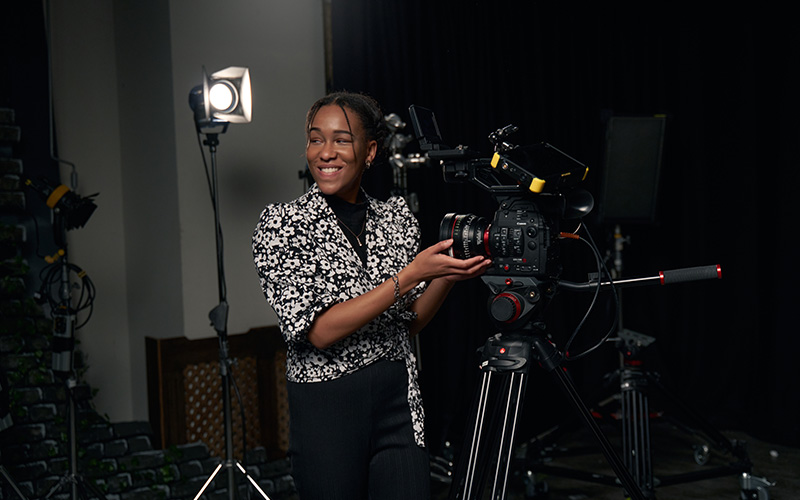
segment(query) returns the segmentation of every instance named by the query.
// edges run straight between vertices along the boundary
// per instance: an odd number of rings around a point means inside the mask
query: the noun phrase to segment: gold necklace
[[[366,216],[362,226],[361,231],[357,234],[348,227],[339,217],[334,214],[340,225],[349,231],[356,239],[358,246],[362,248],[362,243],[360,237],[363,233],[365,229],[366,223]]]

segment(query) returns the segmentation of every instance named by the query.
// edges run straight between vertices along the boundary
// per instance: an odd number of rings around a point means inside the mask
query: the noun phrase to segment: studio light
[[[96,194],[85,197],[79,196],[64,185],[55,185],[42,176],[38,181],[33,179],[26,179],[25,184],[37,192],[45,200],[48,207],[61,216],[64,225],[64,229],[70,230],[83,227],[97,207],[92,199],[98,195]]]
[[[189,97],[189,104],[194,113],[197,129],[222,125],[229,123],[249,123],[252,119],[252,102],[249,69],[245,67],[232,66],[216,72],[209,76],[203,67],[202,84],[195,86],[191,91]]]
[[[218,465],[194,498],[199,500],[220,471],[227,472],[227,491],[229,500],[238,499],[238,490],[235,474],[238,469],[265,500],[270,500],[254,479],[240,463],[234,459],[232,421],[231,388],[235,386],[232,376],[232,364],[229,353],[227,325],[228,307],[223,260],[222,229],[220,220],[218,179],[217,175],[216,154],[220,133],[224,133],[230,123],[249,123],[252,118],[252,104],[249,68],[233,66],[216,72],[208,76],[204,67],[202,84],[191,89],[188,102],[193,111],[198,141],[203,136],[202,144],[208,147],[210,155],[210,172],[204,154],[203,156],[215,220],[215,227],[219,304],[208,313],[211,324],[217,332],[219,343],[220,374],[223,405],[223,417],[225,441],[225,459]]]

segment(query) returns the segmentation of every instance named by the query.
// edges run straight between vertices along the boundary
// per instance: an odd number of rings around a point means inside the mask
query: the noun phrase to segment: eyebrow
[[[351,132],[347,130],[334,130],[333,133],[336,134],[347,134],[353,137],[355,137],[355,135]],[[309,127],[309,132],[315,131],[319,132],[323,132],[322,131],[319,127],[311,127],[310,129]]]

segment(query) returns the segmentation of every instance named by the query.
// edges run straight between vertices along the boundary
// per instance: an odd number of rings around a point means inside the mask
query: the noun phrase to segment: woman
[[[419,225],[401,196],[381,202],[363,192],[360,180],[377,156],[385,135],[382,111],[373,99],[358,93],[333,93],[313,104],[306,117],[307,163],[315,183],[302,197],[290,202],[267,205],[261,216],[253,237],[254,258],[266,299],[276,312],[287,347],[287,382],[290,416],[290,454],[296,486],[301,499],[429,499],[429,461],[424,445],[422,404],[410,339],[432,318],[456,281],[481,275],[491,262],[481,256],[462,261],[443,254],[453,242],[445,240],[419,252]]]

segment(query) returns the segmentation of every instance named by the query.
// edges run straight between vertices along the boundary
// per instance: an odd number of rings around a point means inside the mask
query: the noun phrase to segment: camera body
[[[498,198],[499,206],[491,221],[471,214],[459,215],[452,213],[445,215],[440,224],[439,240],[451,238],[455,241],[450,250],[450,256],[464,259],[479,255],[487,256],[492,259],[492,264],[485,274],[491,276],[531,277],[544,278],[558,274],[558,260],[556,240],[557,234],[556,223],[540,210],[539,204],[532,199],[524,197],[504,196]]]

